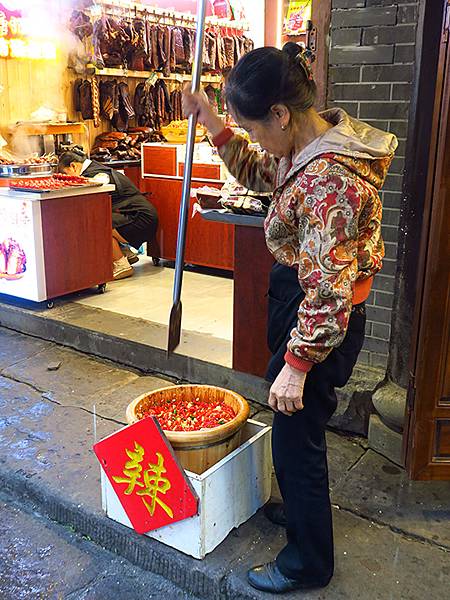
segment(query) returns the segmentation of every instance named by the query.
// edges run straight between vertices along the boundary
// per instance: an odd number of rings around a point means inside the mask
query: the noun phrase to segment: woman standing
[[[269,345],[273,354],[267,376],[272,383],[268,402],[275,412],[273,424],[273,461],[284,504],[268,504],[266,514],[273,522],[286,525],[287,543],[274,562],[251,569],[248,574],[249,584],[258,589],[275,593],[327,586],[334,570],[332,523],[326,452],[325,427],[336,408],[335,387],[346,385],[363,344],[365,324],[365,301],[370,293],[373,277],[381,268],[384,249],[381,233],[381,203],[379,194],[397,145],[395,137],[349,117],[343,110],[333,109],[319,114],[314,108],[316,87],[300,47],[290,42],[283,49],[259,48],[244,56],[230,73],[226,85],[227,105],[233,117],[263,149],[263,153],[251,150],[245,140],[226,129],[203,95],[186,92],[184,99],[186,114],[194,113],[209,130],[224,162],[241,184],[255,191],[274,193],[265,224],[266,243],[277,262],[271,273],[269,295]]]

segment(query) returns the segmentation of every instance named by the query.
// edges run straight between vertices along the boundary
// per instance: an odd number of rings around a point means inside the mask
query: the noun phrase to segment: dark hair
[[[83,163],[87,159],[87,155],[84,152],[82,148],[76,146],[65,152],[59,157],[58,166],[58,171],[59,171],[70,166],[73,162],[78,163]]]
[[[264,47],[258,48],[243,56],[230,72],[226,83],[225,94],[227,102],[240,116],[253,120],[261,120],[268,117],[272,106],[276,104],[285,104],[292,113],[305,111],[313,106],[316,96],[316,86],[312,76],[302,48],[293,42],[287,42],[282,50],[272,47]]]

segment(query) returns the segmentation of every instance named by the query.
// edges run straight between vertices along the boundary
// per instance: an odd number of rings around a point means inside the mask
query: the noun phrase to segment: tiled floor
[[[143,255],[135,266],[134,277],[108,284],[107,293],[84,295],[75,301],[80,304],[123,315],[141,319],[164,326],[168,325],[170,311],[172,303],[174,269],[154,266],[149,258]],[[182,321],[182,328],[185,333],[192,332],[205,335],[205,344],[214,344],[214,339],[229,342],[229,360],[231,361],[233,305],[233,280],[217,276],[185,271],[183,276],[182,299],[183,314]],[[183,353],[189,352],[185,346]]]

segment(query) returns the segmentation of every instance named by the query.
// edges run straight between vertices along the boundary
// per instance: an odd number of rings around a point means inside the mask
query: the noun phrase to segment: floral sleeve
[[[328,174],[324,176],[306,175],[296,193],[297,199],[293,198],[293,209],[297,212],[299,249],[298,262],[300,284],[306,295],[299,308],[297,327],[292,330],[285,359],[289,364],[307,372],[314,363],[323,362],[334,346],[338,346],[345,336],[352,307],[354,285],[358,275],[358,222],[365,195],[364,185],[360,185],[354,178]]]
[[[242,136],[234,135],[228,142],[219,148],[219,154],[230,172],[237,180],[243,186],[253,191],[260,192],[271,192],[274,190],[276,177],[278,166],[278,159],[266,152],[262,153],[249,148],[249,144]]]

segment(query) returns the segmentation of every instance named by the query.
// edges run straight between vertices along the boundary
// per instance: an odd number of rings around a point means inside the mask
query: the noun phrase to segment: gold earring
[[[282,125],[281,127],[282,131],[285,131],[286,129],[286,125]]]

